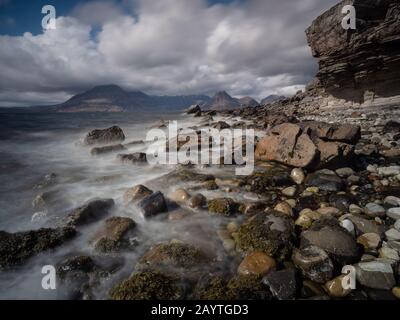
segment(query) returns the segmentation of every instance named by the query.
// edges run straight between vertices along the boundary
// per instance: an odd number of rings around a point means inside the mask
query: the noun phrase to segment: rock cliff
[[[400,95],[400,2],[396,0],[344,0],[317,18],[306,31],[307,39],[313,55],[319,62],[319,70],[317,74],[318,83],[326,93],[336,98],[359,103],[363,103],[381,98],[386,98]],[[341,25],[341,21],[346,16],[342,12],[342,8],[346,5],[353,5],[356,10],[356,29],[345,30]]]

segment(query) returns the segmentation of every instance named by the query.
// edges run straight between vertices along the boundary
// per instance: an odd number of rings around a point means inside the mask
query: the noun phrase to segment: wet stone
[[[297,275],[296,270],[292,268],[293,269],[286,269],[278,271],[273,271],[263,278],[263,282],[269,289],[274,297],[279,300],[291,300],[295,299],[299,288],[298,283],[298,279]]]
[[[167,212],[167,206],[163,194],[159,191],[156,192],[142,199],[138,204],[138,206],[142,214],[145,218],[149,218],[153,216],[157,215],[161,213]]]
[[[323,284],[332,278],[333,274],[333,264],[327,253],[322,249],[318,247],[314,246],[310,246],[302,249],[295,249],[293,252],[292,259],[296,267],[300,269],[304,277],[306,277],[315,282]]]
[[[238,268],[238,273],[242,275],[266,275],[272,270],[276,268],[276,264],[275,260],[263,252],[259,252],[255,251],[250,253],[245,257],[241,263]]]

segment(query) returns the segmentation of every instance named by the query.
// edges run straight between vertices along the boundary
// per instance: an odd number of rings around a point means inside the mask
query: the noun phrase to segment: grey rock
[[[167,207],[164,196],[163,195],[160,191],[158,191],[141,200],[138,204],[138,206],[142,214],[145,218],[148,218],[164,212],[167,212]]]
[[[300,269],[303,275],[313,281],[319,283],[325,283],[333,277],[333,264],[327,253],[322,249],[316,246],[309,246],[302,249],[294,249],[292,259],[296,267]]]
[[[381,261],[376,260],[376,261],[361,262],[355,265],[356,269],[357,280],[364,286],[369,288],[378,289],[389,290],[393,288],[396,284],[393,270],[391,261],[379,260]]]

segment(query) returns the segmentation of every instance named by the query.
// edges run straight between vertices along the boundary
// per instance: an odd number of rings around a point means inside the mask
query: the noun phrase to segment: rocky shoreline
[[[86,230],[86,226],[99,222],[97,230],[87,237],[92,254],[84,255],[73,252],[57,263],[57,274],[64,289],[70,293],[70,298],[87,299],[98,298],[93,292],[107,282],[108,294],[99,298],[124,299],[393,299],[399,298],[400,210],[400,123],[396,121],[399,110],[363,112],[351,109],[345,112],[303,116],[296,116],[273,112],[265,107],[255,107],[226,112],[203,112],[197,107],[194,114],[202,126],[230,128],[252,128],[260,133],[256,142],[256,166],[252,175],[236,177],[231,169],[236,165],[217,165],[204,168],[191,165],[179,165],[164,176],[121,192],[121,204],[114,199],[95,199],[65,214],[42,217],[35,213],[34,219],[45,219],[47,228],[17,233],[0,232],[0,269],[10,271],[40,253],[55,250]],[[94,131],[86,137],[84,150],[101,149],[103,145],[120,160],[116,165],[147,166],[144,151],[120,156],[121,148],[109,148],[115,144],[124,146],[125,135],[119,127]],[[156,221],[164,228],[176,228],[171,239],[139,249],[138,259],[128,260],[124,253],[135,252],[144,238],[151,236],[142,233],[147,222]],[[57,175],[49,175],[34,188],[40,193],[33,203],[36,207],[46,206],[51,200],[51,193],[46,195],[46,190],[57,183]],[[355,290],[342,288],[342,267],[353,265],[358,276]],[[115,206],[141,212],[144,220],[136,221],[128,216],[115,216]],[[124,264],[130,266],[131,275],[114,277]],[[132,144],[145,149],[145,141]],[[103,156],[101,152],[92,153],[95,157]]]

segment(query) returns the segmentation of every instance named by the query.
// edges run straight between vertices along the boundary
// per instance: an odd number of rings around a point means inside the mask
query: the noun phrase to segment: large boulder
[[[353,154],[354,149],[354,145],[360,138],[360,127],[351,125],[328,124],[320,122],[304,122],[299,124],[285,123],[281,124],[272,128],[265,137],[260,140],[256,146],[255,156],[257,160],[270,161],[275,161],[294,167],[313,168],[338,165],[350,159]]]
[[[74,237],[76,233],[74,228],[69,227],[65,227],[63,228],[54,228],[56,229],[45,228],[37,230],[28,231],[13,233],[9,233],[4,231],[0,231],[0,270],[10,268],[23,263],[29,258],[37,254],[47,250],[53,249],[61,245],[66,241]]]
[[[318,155],[317,147],[313,143],[308,135],[302,133],[301,129],[297,124],[284,123],[273,128],[269,134],[257,143],[255,154],[256,159],[267,161],[276,161],[288,165],[296,167],[308,167],[312,166]]]
[[[125,140],[125,136],[121,128],[117,126],[115,126],[105,129],[96,129],[92,131],[87,134],[83,142],[87,145],[104,144],[108,144],[117,142],[121,142]]]

